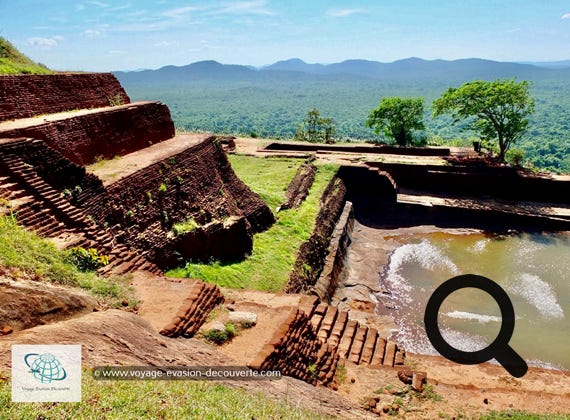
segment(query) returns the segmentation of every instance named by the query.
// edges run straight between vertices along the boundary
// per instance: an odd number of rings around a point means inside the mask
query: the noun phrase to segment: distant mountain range
[[[393,81],[435,81],[458,82],[477,79],[492,80],[499,78],[536,79],[570,77],[570,61],[546,63],[518,63],[502,62],[473,58],[450,61],[442,60],[426,60],[414,57],[387,63],[363,60],[351,60],[330,64],[309,64],[298,58],[281,61],[259,68],[241,65],[228,65],[213,61],[202,61],[184,66],[166,66],[156,70],[148,70],[125,72],[114,72],[124,85],[142,84],[169,84],[199,80],[288,81],[327,78],[351,78]]]

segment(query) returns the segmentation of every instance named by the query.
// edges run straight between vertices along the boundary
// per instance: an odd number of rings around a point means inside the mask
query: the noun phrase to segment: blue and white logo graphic
[[[42,383],[50,383],[53,381],[61,381],[66,379],[67,374],[61,363],[53,354],[47,353],[42,354],[30,353],[24,357],[24,361],[30,370],[36,380]]]
[[[80,402],[82,393],[81,379],[82,375],[81,354],[81,345],[49,345],[40,344],[36,345],[12,345],[12,402]]]

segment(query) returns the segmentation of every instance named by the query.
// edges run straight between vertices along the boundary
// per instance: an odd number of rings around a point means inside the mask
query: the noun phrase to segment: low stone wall
[[[330,242],[328,255],[326,257],[323,270],[315,285],[311,290],[311,294],[315,294],[323,301],[330,302],[338,286],[340,276],[344,269],[346,256],[351,240],[351,235],[354,225],[354,215],[352,203],[347,201],[345,204],[343,211],[335,228]]]
[[[300,245],[295,264],[290,274],[288,282],[284,289],[288,293],[299,293],[308,291],[311,287],[315,285],[319,276],[323,269],[331,237],[335,227],[344,207],[346,192],[346,188],[343,182],[340,178],[335,176],[330,182],[322,195],[320,210],[316,220],[315,227],[309,239]]]
[[[504,167],[455,166],[414,165],[391,163],[369,162],[369,166],[388,172],[400,188],[450,194],[460,196],[484,196],[515,200],[522,200],[570,204],[570,182],[554,179],[544,176],[536,176],[519,173],[516,168]]]
[[[317,169],[316,166],[308,162],[306,162],[299,167],[295,175],[289,185],[285,195],[287,201],[279,207],[281,208],[298,208],[307,197],[310,189],[315,179]]]
[[[442,148],[406,147],[401,147],[385,145],[368,145],[364,144],[356,145],[332,145],[304,143],[299,142],[295,143],[276,142],[266,146],[264,150],[293,151],[300,151],[315,152],[322,151],[342,153],[343,152],[355,153],[378,154],[412,155],[415,156],[450,156],[450,149],[446,148]]]
[[[215,285],[197,281],[170,324],[160,331],[160,334],[173,338],[181,336],[189,339],[195,335],[206,320],[210,312],[218,305],[224,302],[224,297],[219,288]]]
[[[315,385],[319,384],[326,385],[330,384],[334,378],[339,357],[333,347],[319,340],[312,326],[306,313],[300,309],[292,309],[288,318],[280,327],[274,335],[270,342],[265,345],[257,356],[249,365],[254,370],[278,370],[284,375],[294,377]]]
[[[37,124],[15,129],[10,128],[0,129],[0,138],[17,138],[26,137],[44,140],[48,145],[57,150],[67,158],[78,164],[83,165],[89,164],[100,158],[112,158],[117,155],[123,155],[147,147],[151,144],[160,142],[172,138],[175,133],[174,126],[168,107],[160,102],[146,102],[112,108],[99,112],[95,112],[52,121],[43,122],[39,119]]]
[[[130,103],[130,99],[114,75],[106,73],[65,74],[40,75],[6,75],[0,76],[0,121],[16,119],[77,109],[88,109]]]

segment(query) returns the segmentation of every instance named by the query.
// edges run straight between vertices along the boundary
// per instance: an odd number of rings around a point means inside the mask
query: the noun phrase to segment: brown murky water
[[[361,281],[373,281],[391,294],[377,295],[382,302],[395,306],[391,312],[398,327],[392,337],[412,352],[423,354],[436,354],[425,334],[423,318],[426,303],[435,288],[448,279],[460,274],[476,274],[485,276],[500,284],[512,300],[517,321],[510,345],[531,365],[562,368],[570,371],[570,236],[562,234],[529,234],[495,237],[473,232],[444,231],[430,227],[389,230],[373,229],[358,224],[353,236],[356,245],[365,240],[384,245],[369,247],[387,253],[382,257],[367,258],[354,250],[348,256],[349,271],[357,272]],[[449,296],[440,309],[439,324],[443,335],[454,347],[467,351],[474,351],[485,347],[494,340],[501,326],[500,310],[494,300],[484,292],[473,289],[462,289]],[[354,265],[366,264],[366,269],[355,270]]]

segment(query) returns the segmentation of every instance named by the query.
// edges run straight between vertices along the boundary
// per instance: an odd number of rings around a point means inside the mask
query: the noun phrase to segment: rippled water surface
[[[565,235],[533,235],[527,234],[498,237],[491,237],[480,234],[458,235],[443,233],[394,235],[384,239],[397,242],[398,246],[391,255],[389,265],[382,270],[380,283],[392,293],[391,299],[396,307],[394,314],[400,330],[394,337],[413,353],[436,354],[423,331],[423,314],[428,298],[438,285],[451,277],[461,274],[477,274],[485,276],[499,283],[511,298],[515,309],[516,323],[511,346],[532,365],[555,367],[570,370],[570,237]],[[446,299],[440,310],[439,323],[443,336],[456,348],[468,351],[481,349],[493,341],[500,328],[500,311],[494,300],[484,292],[468,288],[455,292]]]

